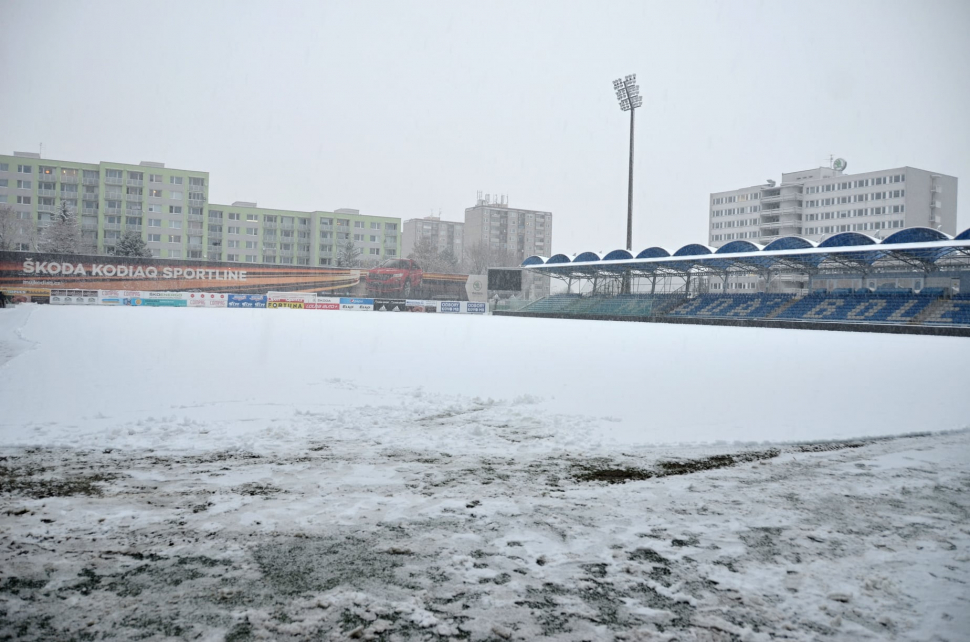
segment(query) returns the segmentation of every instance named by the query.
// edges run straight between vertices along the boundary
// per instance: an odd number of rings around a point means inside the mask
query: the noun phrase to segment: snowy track
[[[964,428],[970,416],[962,367],[970,353],[964,339],[592,324],[545,324],[533,320],[273,311],[54,309],[23,307],[0,314],[0,345],[16,345],[0,368],[0,484],[0,639],[431,639],[960,640],[970,628],[970,433],[965,431],[804,447],[792,442]],[[756,371],[739,359],[767,343],[762,390],[771,392],[824,374],[825,388],[849,418],[816,407],[796,414],[769,400],[756,414],[713,383],[729,359],[750,378]],[[857,372],[865,361],[875,382],[889,386],[906,370],[934,369],[933,386],[914,377],[894,385],[921,401],[918,414],[899,403],[861,413],[834,385]],[[894,377],[880,369],[890,351],[897,361]],[[647,359],[668,366],[665,377],[651,375]],[[528,344],[535,363],[513,359]],[[592,377],[583,387],[569,377]]]

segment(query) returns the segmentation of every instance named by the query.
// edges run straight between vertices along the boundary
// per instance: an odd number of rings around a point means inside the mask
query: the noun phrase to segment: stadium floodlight
[[[630,137],[629,160],[628,205],[626,249],[632,253],[632,211],[633,189],[634,143],[634,120],[635,110],[642,106],[642,98],[639,93],[639,87],[636,83],[636,74],[632,74],[613,81],[613,85],[621,110],[630,112]],[[624,291],[629,293],[629,280],[624,281]]]

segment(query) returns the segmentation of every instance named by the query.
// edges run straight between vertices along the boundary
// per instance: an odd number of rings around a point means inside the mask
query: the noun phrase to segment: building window
[[[160,242],[161,240],[161,235],[159,234],[148,234],[148,242]]]
[[[364,239],[364,235],[362,234],[354,234],[353,236],[355,241],[361,241],[361,243]]]
[[[17,199],[17,203],[20,204],[31,204],[31,196],[19,196],[18,194]]]
[[[182,239],[181,235],[169,235],[167,240],[171,243],[181,243]]]
[[[149,192],[149,197],[158,198],[162,198],[163,193],[161,189],[150,189]]]
[[[32,169],[33,169],[31,165],[18,165],[17,173],[28,174],[32,174]]]
[[[226,231],[230,234],[240,234],[240,227],[236,226],[229,226]]]
[[[170,195],[169,198],[173,200],[182,200],[183,198],[183,192],[179,191],[170,191]]]
[[[353,226],[357,229],[362,229],[365,227],[363,221],[355,221]]]
[[[258,228],[246,228],[246,234],[255,236],[258,235]]]
[[[182,214],[182,206],[169,206],[169,213],[172,214]]]
[[[257,256],[255,255],[246,255],[246,262],[253,263],[257,262]]]
[[[183,177],[179,176],[170,176],[169,183],[175,185],[182,185],[183,183]]]
[[[233,213],[231,211],[228,215],[228,219],[231,220],[235,221],[239,221],[241,216],[240,213]]]
[[[32,189],[32,182],[29,180],[17,180],[17,189]],[[52,185],[50,189],[54,189]]]
[[[227,241],[227,247],[231,249],[238,249],[240,246],[240,241],[236,240],[231,240]]]
[[[154,219],[150,218],[149,220],[148,218],[148,226],[151,227],[161,227],[162,222],[161,219]]]
[[[258,222],[259,218],[257,214],[247,214],[246,218],[247,222]]]
[[[328,266],[332,264],[332,259],[330,258],[319,258],[319,265],[324,266]]]
[[[380,248],[369,248],[369,254],[372,255],[379,255],[380,253]]]
[[[226,260],[234,262],[239,260],[239,255],[237,254],[227,254],[226,256]]]

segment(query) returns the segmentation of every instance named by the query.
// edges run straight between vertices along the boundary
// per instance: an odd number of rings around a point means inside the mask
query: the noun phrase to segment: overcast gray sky
[[[294,2],[28,2],[0,0],[0,150],[36,151],[42,141],[47,158],[95,162],[157,160],[172,166],[211,172],[211,201],[256,200],[262,206],[306,210],[354,207],[367,214],[413,218],[436,212],[458,221],[479,191],[508,194],[511,205],[554,212],[554,251],[607,250],[625,245],[628,117],[618,109],[610,81],[636,72],[645,104],[637,113],[634,248],[706,241],[708,193],[779,179],[782,173],[826,164],[830,153],[848,160],[848,173],[909,165],[966,179],[970,172],[970,1],[801,2],[566,2]],[[960,230],[970,226],[966,186],[957,221]]]

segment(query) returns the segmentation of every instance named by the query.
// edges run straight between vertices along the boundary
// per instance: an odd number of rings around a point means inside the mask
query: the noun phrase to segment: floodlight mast
[[[630,129],[629,170],[628,189],[628,205],[626,249],[632,253],[632,213],[633,191],[634,143],[635,117],[635,109],[642,106],[642,99],[639,94],[639,87],[636,83],[636,75],[632,74],[613,81],[613,85],[622,111],[630,111]]]

